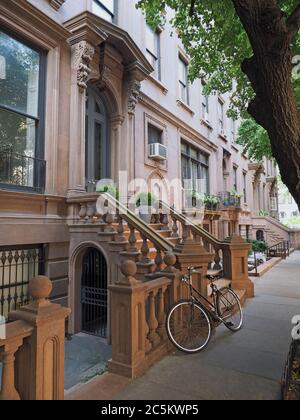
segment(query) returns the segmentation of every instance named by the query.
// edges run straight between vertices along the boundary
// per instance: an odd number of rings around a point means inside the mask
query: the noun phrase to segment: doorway
[[[107,263],[101,252],[94,248],[88,248],[84,255],[82,263],[81,296],[81,331],[85,333],[103,338],[107,338],[108,303]]]

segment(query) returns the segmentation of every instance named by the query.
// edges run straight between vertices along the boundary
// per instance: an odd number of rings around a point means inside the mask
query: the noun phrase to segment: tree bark
[[[290,46],[293,39],[299,29],[299,8],[297,7],[293,15],[288,19],[278,6],[276,0],[233,0],[236,11],[248,35],[253,51],[253,57],[245,60],[242,65],[243,72],[248,76],[256,95],[255,99],[249,104],[249,114],[261,125],[267,130],[270,138],[273,154],[278,164],[282,178],[300,208],[300,115],[291,81],[292,69],[292,54]]]

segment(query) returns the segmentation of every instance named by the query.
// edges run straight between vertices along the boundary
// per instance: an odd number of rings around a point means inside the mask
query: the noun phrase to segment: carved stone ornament
[[[89,76],[91,72],[89,65],[93,58],[95,51],[94,47],[93,47],[85,41],[81,41],[76,45],[75,56],[75,67],[77,70],[77,79],[78,85],[82,93],[87,88],[87,84]]]
[[[141,82],[137,80],[134,79],[129,81],[128,90],[128,113],[132,115],[135,113],[136,104],[138,103],[141,87]]]
[[[110,68],[106,65],[105,64],[101,70],[100,79],[100,81],[102,86],[107,86],[108,82],[111,80],[112,72]]]

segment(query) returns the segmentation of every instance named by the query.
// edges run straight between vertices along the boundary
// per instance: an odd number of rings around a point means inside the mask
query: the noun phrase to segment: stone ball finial
[[[137,266],[135,262],[131,260],[125,260],[121,265],[121,270],[122,274],[126,277],[133,277],[136,275],[137,271]]]
[[[169,253],[164,256],[164,263],[165,263],[167,267],[174,266],[176,263],[177,259],[175,255],[170,253]]]
[[[41,301],[47,299],[50,295],[52,291],[53,286],[51,281],[48,277],[44,276],[37,276],[32,279],[29,283],[29,293],[32,298],[36,301]]]

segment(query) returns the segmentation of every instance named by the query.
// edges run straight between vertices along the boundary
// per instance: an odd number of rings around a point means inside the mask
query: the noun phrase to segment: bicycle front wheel
[[[238,296],[232,289],[228,288],[223,288],[219,290],[217,298],[217,305],[218,313],[224,324],[229,330],[235,332],[239,331],[242,327],[243,323],[243,313],[241,304]]]
[[[204,349],[208,344],[210,340],[212,331],[212,326],[210,318],[204,309],[196,303],[189,301],[184,301],[178,303],[171,308],[167,317],[167,330],[168,336],[172,343],[181,351],[189,353],[197,353]]]

